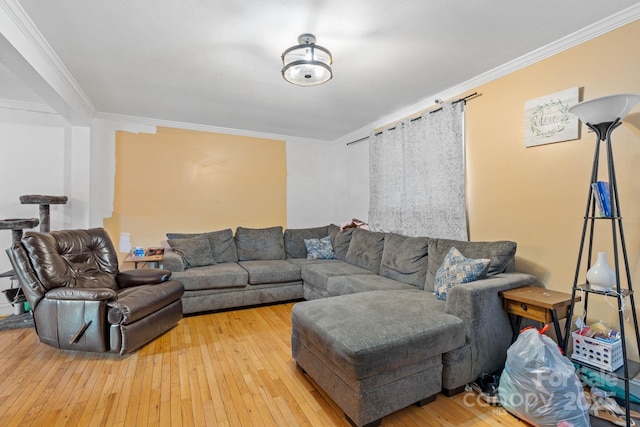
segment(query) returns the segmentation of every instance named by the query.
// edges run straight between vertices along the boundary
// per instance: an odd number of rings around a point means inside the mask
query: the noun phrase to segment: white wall
[[[369,200],[368,173],[368,141],[347,146],[343,143],[338,143],[299,141],[287,141],[287,227],[292,228],[312,227],[332,223],[340,225],[351,221],[352,217],[367,221]]]
[[[50,205],[51,230],[88,227],[89,183],[89,164],[90,129],[81,127],[73,127],[56,114],[34,112],[4,108],[0,108],[0,183],[0,219],[19,218],[39,218],[39,207],[35,205],[21,205],[19,199],[19,195],[38,194],[61,196],[66,195],[70,201],[65,205]],[[3,251],[12,245],[12,232],[7,230],[0,230],[0,247]],[[0,315],[12,314],[13,309],[4,296],[0,294]],[[9,271],[11,267],[7,256],[0,253],[0,272]],[[0,278],[0,291],[11,286],[8,278]]]
[[[331,144],[326,142],[294,141],[286,141],[287,170],[287,228],[301,228],[318,226],[328,224],[333,218],[336,188],[334,173],[334,162]]]
[[[91,179],[89,193],[89,223],[91,227],[103,227],[103,220],[112,216],[114,205],[116,159],[116,131],[120,130],[135,133],[156,133],[156,126],[101,118],[93,118],[91,132],[91,146],[89,155],[90,161],[90,173]]]
[[[369,199],[369,142],[365,140],[349,145],[343,142],[335,143],[333,148],[334,168],[337,189],[335,197],[334,223],[339,224],[349,222],[353,217],[368,222]]]

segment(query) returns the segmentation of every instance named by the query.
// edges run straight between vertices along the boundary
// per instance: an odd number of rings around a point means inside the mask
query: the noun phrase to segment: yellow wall
[[[471,240],[511,239],[518,243],[516,268],[535,274],[545,287],[570,293],[574,277],[595,145],[595,135],[581,124],[581,139],[528,148],[524,146],[524,102],[576,86],[581,88],[581,101],[617,93],[640,92],[640,51],[636,42],[640,39],[640,20],[475,89],[483,95],[467,103],[466,118],[468,213]],[[640,118],[638,105],[612,136],[621,209],[632,274],[636,287],[640,289]],[[594,250],[608,252],[609,264],[613,265],[613,255],[609,237],[611,233],[611,222],[602,221],[597,228],[599,237]],[[604,317],[608,320],[614,312],[603,298],[592,297],[589,306],[590,318]],[[616,300],[612,298],[610,303],[615,306]],[[609,180],[602,174],[599,179]]]
[[[118,132],[116,136],[116,168],[114,206],[113,216],[105,220],[105,227],[117,246],[120,231],[130,232],[132,246],[159,246],[167,232],[204,232],[240,226],[256,228],[280,225],[286,226],[286,161],[285,142],[247,137],[158,127],[156,134]]]

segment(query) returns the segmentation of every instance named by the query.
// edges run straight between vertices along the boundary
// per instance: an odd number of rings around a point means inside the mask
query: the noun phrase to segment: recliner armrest
[[[45,294],[45,298],[52,300],[64,300],[87,301],[110,301],[116,298],[117,294],[115,290],[107,288],[79,288],[61,287],[50,290]]]
[[[120,288],[126,288],[136,286],[151,284],[155,284],[167,281],[171,275],[171,271],[162,269],[141,269],[137,270],[130,270],[119,272],[115,279]]]

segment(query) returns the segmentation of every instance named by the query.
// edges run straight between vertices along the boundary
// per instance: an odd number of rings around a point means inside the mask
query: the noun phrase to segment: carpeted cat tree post
[[[6,219],[0,220],[0,230],[11,230],[13,243],[17,242],[22,238],[24,229],[30,229],[35,227],[39,224],[39,220],[36,218],[30,218],[26,219]],[[9,301],[15,308],[15,314],[20,314],[24,312],[24,303],[26,300],[24,296],[20,291],[19,286],[15,287],[13,286],[16,279],[13,269],[8,271],[0,274],[0,278],[8,277],[11,282],[11,288],[3,291],[3,292]]]

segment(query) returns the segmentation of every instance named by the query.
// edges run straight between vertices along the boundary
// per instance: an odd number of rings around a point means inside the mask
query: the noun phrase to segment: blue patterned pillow
[[[438,299],[445,300],[448,292],[455,285],[474,281],[486,275],[490,263],[490,259],[473,259],[467,258],[454,247],[452,246],[446,256],[443,263],[438,270],[435,279],[435,293]]]
[[[307,250],[307,259],[335,259],[335,254],[331,242],[331,238],[328,236],[321,239],[303,239]]]

